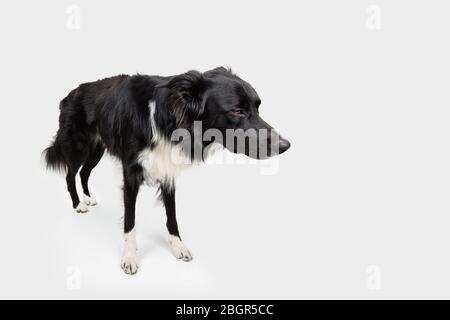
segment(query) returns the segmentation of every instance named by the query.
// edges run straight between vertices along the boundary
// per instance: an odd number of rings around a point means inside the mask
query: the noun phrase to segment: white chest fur
[[[140,153],[138,159],[139,164],[144,168],[144,177],[147,184],[152,186],[159,182],[167,181],[170,182],[184,170],[190,168],[193,164],[190,158],[186,156],[181,147],[172,144],[164,140],[160,140],[153,149],[147,148]]]

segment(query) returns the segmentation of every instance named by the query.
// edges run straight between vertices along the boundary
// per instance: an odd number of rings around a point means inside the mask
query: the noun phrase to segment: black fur
[[[120,160],[123,166],[125,216],[124,231],[127,233],[135,227],[135,202],[140,187],[144,180],[144,171],[138,160],[139,153],[146,148],[154,148],[156,142],[152,140],[153,136],[149,105],[150,100],[155,102],[154,124],[163,138],[169,140],[175,129],[182,128],[192,132],[194,121],[201,121],[203,130],[216,129],[225,134],[226,129],[273,129],[259,117],[258,107],[261,102],[255,90],[247,83],[225,68],[217,68],[204,73],[193,71],[170,77],[138,75],[131,76],[123,75],[83,84],[71,92],[60,103],[59,129],[52,145],[44,151],[47,168],[66,172],[67,187],[71,197],[74,209],[80,204],[75,182],[76,175],[81,167],[80,174],[84,193],[90,197],[88,182],[91,171],[98,163],[106,150],[112,155]],[[175,210],[175,189],[165,181],[159,181],[162,199],[166,208],[168,229],[171,235],[179,236]],[[289,148],[289,143],[277,135],[278,151],[269,155],[281,153]],[[206,148],[211,142],[202,142],[202,148]],[[232,147],[231,152],[241,152]],[[191,149],[189,156],[194,157]],[[245,149],[244,154],[251,155]]]

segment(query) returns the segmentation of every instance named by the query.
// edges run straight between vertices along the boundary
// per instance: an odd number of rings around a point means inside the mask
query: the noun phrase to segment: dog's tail
[[[42,156],[45,162],[47,169],[63,173],[67,171],[68,166],[63,154],[61,151],[61,146],[58,137],[56,137],[53,143],[47,148],[43,151]]]

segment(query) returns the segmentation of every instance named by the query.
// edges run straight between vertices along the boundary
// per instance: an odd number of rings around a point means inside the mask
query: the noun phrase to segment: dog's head
[[[244,154],[254,159],[265,159],[282,153],[288,150],[290,146],[289,141],[283,138],[266,122],[259,115],[260,98],[252,86],[232,73],[231,71],[221,67],[202,74],[196,71],[190,71],[172,78],[161,86],[169,90],[169,99],[176,122],[176,128],[191,128],[195,121],[201,121],[202,127],[203,147],[213,142],[221,144],[231,152]]]

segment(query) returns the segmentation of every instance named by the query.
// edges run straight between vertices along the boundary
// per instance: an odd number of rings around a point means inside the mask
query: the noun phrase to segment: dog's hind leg
[[[143,180],[142,169],[141,167],[136,165],[129,167],[123,164],[124,168],[123,172],[124,176],[124,185],[123,189],[124,195],[124,208],[125,206],[124,221],[125,247],[123,256],[121,266],[125,273],[130,274],[134,274],[138,272],[137,251],[136,235],[135,226],[135,208],[137,195],[141,184]]]
[[[79,213],[84,213],[88,211],[87,207],[84,203],[80,202],[76,187],[76,177],[77,173],[85,159],[85,155],[88,154],[88,150],[86,144],[85,138],[83,134],[74,134],[70,135],[66,134],[64,138],[65,143],[63,144],[62,148],[65,158],[67,162],[67,177],[66,175],[67,188],[71,197],[72,202],[74,210]]]
[[[187,262],[192,260],[192,255],[190,251],[184,244],[181,240],[180,233],[179,235],[178,225],[176,217],[175,192],[174,184],[164,184],[164,182],[161,186],[161,197],[163,201],[166,211],[167,219],[167,226],[169,233],[169,241],[171,248],[172,252],[176,258],[180,259]]]
[[[101,143],[97,141],[97,143],[92,149],[89,156],[85,162],[80,172],[81,181],[84,195],[83,194],[84,199],[84,203],[87,205],[93,206],[97,204],[96,200],[90,193],[88,185],[88,181],[92,170],[98,163],[101,159],[104,153],[105,149]]]
[[[71,197],[73,205],[73,207],[77,213],[86,213],[88,210],[85,204],[81,202],[80,201],[77,193],[76,186],[76,180],[75,180],[77,172],[80,166],[81,165],[76,166],[78,165],[71,164],[73,165],[69,165],[68,171],[66,176],[67,188]]]

